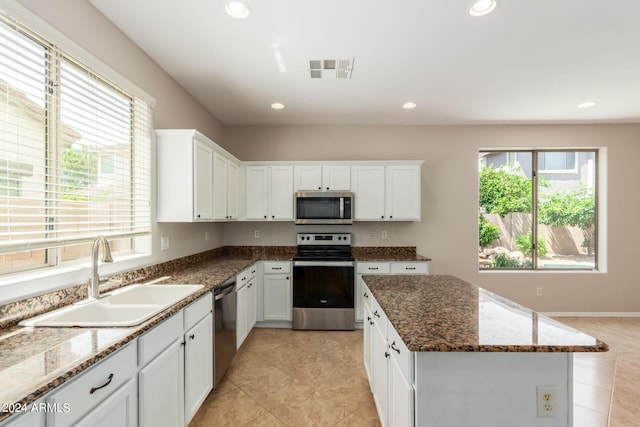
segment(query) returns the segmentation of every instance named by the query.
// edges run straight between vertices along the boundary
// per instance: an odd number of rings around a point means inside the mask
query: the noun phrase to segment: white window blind
[[[145,102],[127,93],[95,73],[61,49],[9,18],[0,14],[0,272],[55,264],[61,256],[49,250],[89,242],[99,235],[126,238],[150,233],[150,143],[150,108]],[[66,254],[66,260],[75,258]]]

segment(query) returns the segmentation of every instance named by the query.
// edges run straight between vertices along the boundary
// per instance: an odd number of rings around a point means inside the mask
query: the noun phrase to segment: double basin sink
[[[202,289],[204,285],[174,285],[134,284],[114,291],[98,299],[82,301],[72,305],[20,322],[21,326],[78,327],[128,327],[140,324],[185,298]]]

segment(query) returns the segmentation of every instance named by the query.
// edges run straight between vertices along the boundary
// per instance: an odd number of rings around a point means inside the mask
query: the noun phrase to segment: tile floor
[[[241,348],[220,385],[207,399],[188,427],[257,426],[380,426],[362,362],[363,331],[343,332],[295,331],[283,329],[256,329],[251,333]],[[640,427],[640,318],[558,318],[569,325],[604,340],[611,347],[608,353],[576,353],[574,360],[574,427]]]

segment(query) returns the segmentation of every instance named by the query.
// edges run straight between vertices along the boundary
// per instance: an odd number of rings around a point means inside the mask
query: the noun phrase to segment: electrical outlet
[[[258,230],[254,230],[254,238],[258,239],[259,237],[260,239],[260,231]]]
[[[388,234],[386,230],[383,230],[381,233],[381,237],[382,239],[386,239],[388,238]]]
[[[537,417],[555,417],[555,387],[537,387]]]
[[[541,287],[537,287],[536,290],[536,296],[541,297],[543,294],[543,288]]]
[[[170,245],[169,236],[162,236],[161,239],[161,250],[163,251],[168,250]]]
[[[209,239],[209,233],[206,231],[205,230],[204,239],[206,241],[210,240]]]

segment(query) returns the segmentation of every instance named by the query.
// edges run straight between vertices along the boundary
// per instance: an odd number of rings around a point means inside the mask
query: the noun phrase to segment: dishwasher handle
[[[235,287],[236,283],[235,280],[230,282],[226,283],[219,288],[214,291],[214,301],[217,301],[223,298],[227,295],[235,291]]]

